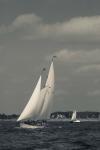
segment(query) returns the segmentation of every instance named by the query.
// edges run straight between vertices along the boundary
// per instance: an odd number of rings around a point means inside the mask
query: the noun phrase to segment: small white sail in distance
[[[75,121],[76,119],[76,110],[75,110],[72,115],[71,121]]]
[[[52,101],[51,100],[53,95],[54,89],[54,79],[55,81],[54,76],[54,69],[53,60],[52,60],[49,71],[47,80],[45,85],[46,91],[44,102],[43,107],[40,114],[40,119],[48,119],[50,117]]]
[[[77,110],[75,110],[72,115],[71,122],[80,122],[80,120],[78,120],[76,114],[77,116],[76,111]]]
[[[37,107],[39,98],[40,98],[41,84],[41,75],[36,86],[31,97],[28,102],[26,106],[23,111],[19,117],[17,121],[26,120],[26,119],[30,119],[31,117],[35,119],[37,115],[38,111]]]

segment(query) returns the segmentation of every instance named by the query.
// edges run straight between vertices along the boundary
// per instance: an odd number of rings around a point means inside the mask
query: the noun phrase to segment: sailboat
[[[54,71],[53,58],[52,60],[49,71],[48,75],[44,88],[41,88],[41,81],[42,79],[41,74],[38,80],[37,84],[32,94],[32,95],[29,100],[21,114],[17,120],[19,122],[20,122],[20,126],[20,127],[25,128],[39,128],[37,127],[41,128],[45,126],[35,125],[30,125],[23,123],[21,123],[22,122],[26,120],[34,119],[33,120],[35,121],[40,119],[41,120],[45,120],[49,119],[51,112],[51,108],[52,102],[51,100],[53,95],[54,89]]]
[[[72,118],[71,117],[71,122],[79,122],[81,121],[76,118],[77,114],[76,111],[77,110],[73,111]]]

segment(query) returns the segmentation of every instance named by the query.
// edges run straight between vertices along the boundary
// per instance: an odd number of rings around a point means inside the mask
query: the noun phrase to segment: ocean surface
[[[53,122],[49,123],[47,128],[39,129],[24,129],[18,128],[18,123],[17,125],[16,121],[0,121],[0,150],[100,150],[100,122],[83,122],[79,123],[59,122]]]

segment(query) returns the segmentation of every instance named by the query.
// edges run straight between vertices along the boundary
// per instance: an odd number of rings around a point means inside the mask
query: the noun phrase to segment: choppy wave
[[[74,123],[73,124],[66,122],[53,122],[49,123],[48,127],[46,128],[31,130],[27,129],[15,128],[17,127],[17,123],[14,121],[0,121],[0,150],[32,150],[30,149],[35,150],[99,150],[100,148],[100,122],[92,122]]]

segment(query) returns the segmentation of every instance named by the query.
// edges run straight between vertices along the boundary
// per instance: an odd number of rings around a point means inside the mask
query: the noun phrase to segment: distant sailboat
[[[71,122],[79,122],[81,121],[77,119],[77,115],[76,110],[75,110],[72,115]]]
[[[34,90],[32,95],[24,109],[19,117],[17,121],[22,121],[30,119],[37,120],[41,119],[42,120],[46,120],[50,117],[51,111],[51,107],[50,107],[52,102],[51,101],[53,95],[54,89],[54,72],[53,59],[49,70],[49,71],[46,83],[44,88],[42,90],[41,87],[41,76],[40,76],[37,84]],[[36,128],[39,126],[32,126],[23,123],[22,122],[21,127],[30,128]]]

